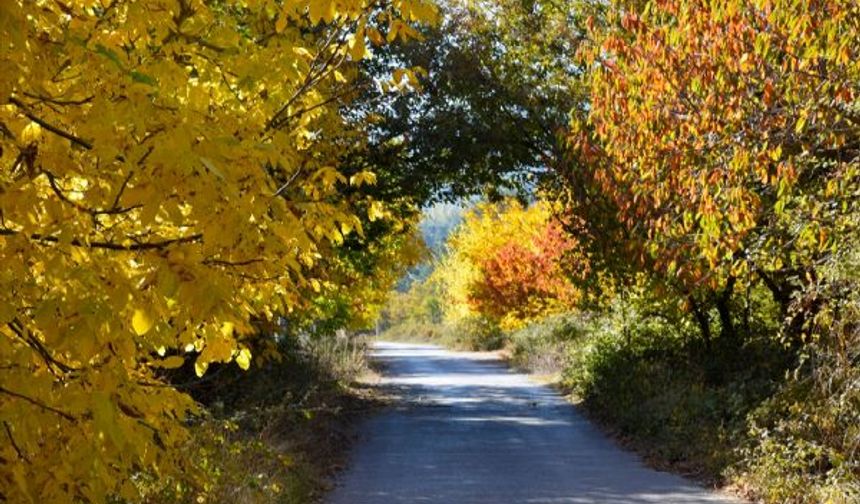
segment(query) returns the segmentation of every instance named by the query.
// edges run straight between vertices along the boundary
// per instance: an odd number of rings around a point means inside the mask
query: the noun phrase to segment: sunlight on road
[[[380,384],[400,398],[400,404],[365,421],[362,439],[355,448],[349,469],[341,477],[329,500],[330,504],[413,503],[464,504],[542,503],[603,504],[727,504],[733,501],[709,492],[679,477],[646,468],[637,457],[618,448],[551,389],[534,383],[524,374],[516,373],[480,354],[451,352],[434,346],[385,342],[376,344],[373,354],[385,370]]]

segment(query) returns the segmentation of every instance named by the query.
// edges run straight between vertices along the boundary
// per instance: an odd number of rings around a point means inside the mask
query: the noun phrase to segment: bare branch
[[[17,444],[12,434],[11,429],[8,422],[3,421],[4,427],[11,444],[19,458],[29,463],[30,462],[27,456],[23,452]]]
[[[52,356],[50,351],[16,318],[6,324],[24,343],[25,343],[39,355],[53,372],[55,367],[64,373],[68,373],[79,370],[57,360]]]

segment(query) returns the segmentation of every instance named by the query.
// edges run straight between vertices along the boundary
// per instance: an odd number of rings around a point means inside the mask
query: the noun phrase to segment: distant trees
[[[553,220],[551,207],[545,201],[526,206],[509,199],[497,204],[483,203],[467,213],[462,224],[449,239],[447,253],[434,273],[434,279],[442,285],[442,291],[447,297],[449,319],[474,315],[486,317],[505,328],[519,327],[531,320],[570,308],[579,294],[561,266],[573,258],[567,255],[575,250],[575,241],[564,234],[559,223]]]

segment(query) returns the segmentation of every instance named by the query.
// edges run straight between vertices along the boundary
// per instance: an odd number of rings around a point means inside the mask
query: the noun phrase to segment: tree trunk
[[[710,317],[705,309],[704,311],[691,293],[688,297],[688,302],[689,302],[703,339],[707,353],[710,355],[711,351],[711,341],[712,339],[710,325]]]
[[[735,276],[730,276],[724,289],[717,298],[716,303],[716,307],[719,315],[721,327],[720,338],[724,341],[728,341],[734,344],[739,344],[738,335],[732,317],[730,303],[736,281]]]
[[[771,291],[773,298],[779,305],[782,311],[783,316],[787,314],[791,299],[790,290],[785,286],[779,285],[777,281],[762,270],[757,268],[756,269],[756,273],[762,280],[766,287]]]

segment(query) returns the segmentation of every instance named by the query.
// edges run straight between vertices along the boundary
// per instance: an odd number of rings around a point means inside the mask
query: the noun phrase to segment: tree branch
[[[165,248],[169,246],[199,241],[203,237],[202,233],[198,233],[189,236],[152,242],[134,243],[128,245],[105,241],[94,241],[86,242],[76,238],[69,243],[74,246],[89,248],[104,249],[122,251],[134,251],[155,250]],[[49,243],[59,243],[59,238],[52,236],[35,233],[28,236],[31,240]],[[20,234],[18,231],[0,228],[0,236],[12,236]]]
[[[19,458],[29,463],[30,462],[28,458],[17,444],[13,436],[8,422],[4,421],[3,423],[7,435],[9,439],[11,444]]]
[[[24,92],[22,94],[30,98],[57,105],[62,106],[74,105],[72,106],[83,105],[89,103],[94,99],[94,95],[89,96],[85,98],[76,100],[63,100],[32,93]]]
[[[256,263],[262,262],[265,260],[261,258],[256,258],[239,261],[232,261],[211,258],[203,260],[203,264],[210,265],[214,265],[232,267],[236,267],[245,266]]]
[[[75,144],[87,150],[92,150],[94,145],[90,142],[65,131],[51,124],[35,115],[23,102],[14,97],[10,97],[8,102],[19,108],[24,115],[34,122],[38,124],[43,128],[70,141]]]
[[[48,179],[50,187],[57,197],[66,203],[81,211],[89,214],[94,217],[101,215],[116,215],[126,213],[143,206],[142,204],[133,205],[130,207],[124,208],[118,207],[118,202],[128,182],[132,175],[132,171],[124,181],[119,191],[112,207],[107,209],[93,209],[72,200],[65,195],[57,183],[56,176],[46,170],[42,169]]]
[[[0,386],[0,393],[4,393],[10,396],[23,400],[40,408],[54,413],[71,422],[76,422],[76,418],[68,413],[38,401],[30,397],[10,390]]]

